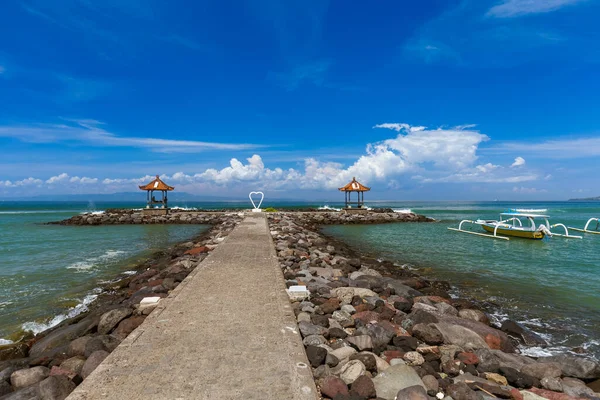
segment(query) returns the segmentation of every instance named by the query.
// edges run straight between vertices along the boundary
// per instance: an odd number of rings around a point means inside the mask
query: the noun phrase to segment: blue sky
[[[600,142],[597,112],[600,106],[599,0],[444,0],[356,2],[338,1],[245,1],[63,0],[6,0],[0,15],[0,170],[0,198],[48,193],[108,193],[136,190],[136,185],[159,173],[178,190],[200,194],[239,196],[260,188],[272,197],[340,198],[335,189],[355,177],[372,188],[371,199],[427,200],[560,199],[597,195]]]

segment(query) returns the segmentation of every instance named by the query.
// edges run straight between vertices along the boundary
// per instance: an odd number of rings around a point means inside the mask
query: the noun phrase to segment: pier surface
[[[141,326],[124,340],[80,386],[69,396],[67,400],[108,399],[284,399],[313,400],[318,398],[317,393],[293,312],[285,290],[285,285],[265,216],[257,213],[248,215],[214,251],[154,310]]]

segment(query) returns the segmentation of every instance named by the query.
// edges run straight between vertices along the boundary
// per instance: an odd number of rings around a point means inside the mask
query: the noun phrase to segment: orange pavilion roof
[[[363,192],[372,190],[370,188],[363,185],[359,182],[353,177],[353,180],[342,188],[339,188],[340,191],[350,191]]]
[[[140,186],[138,187],[142,190],[152,190],[167,191],[171,191],[175,189],[174,187],[168,185],[162,181],[159,177],[159,175],[156,175],[156,178],[152,181],[146,185]]]

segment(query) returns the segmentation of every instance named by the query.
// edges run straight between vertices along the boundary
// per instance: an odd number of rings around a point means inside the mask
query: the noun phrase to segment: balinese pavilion
[[[141,189],[147,191],[147,201],[146,212],[154,214],[166,214],[168,211],[168,201],[167,192],[176,189],[173,187],[168,185],[159,178],[157,174],[155,179],[146,185],[138,187]],[[154,195],[154,191],[160,191],[162,196],[160,200],[157,200]],[[154,205],[160,205],[159,208],[155,208]]]
[[[345,210],[354,210],[358,211],[367,210],[363,207],[364,205],[364,192],[372,190],[370,188],[363,185],[359,182],[353,176],[353,180],[342,188],[339,188],[339,190],[345,192]],[[357,197],[356,201],[352,201],[352,195],[353,191],[357,193]]]

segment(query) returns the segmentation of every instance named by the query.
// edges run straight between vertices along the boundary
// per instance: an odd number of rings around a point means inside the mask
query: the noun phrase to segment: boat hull
[[[544,238],[544,233],[539,231],[534,231],[518,230],[506,228],[498,228],[496,232],[499,235],[515,237],[523,238],[527,239],[540,240]],[[496,226],[481,225],[484,230],[493,234]]]

